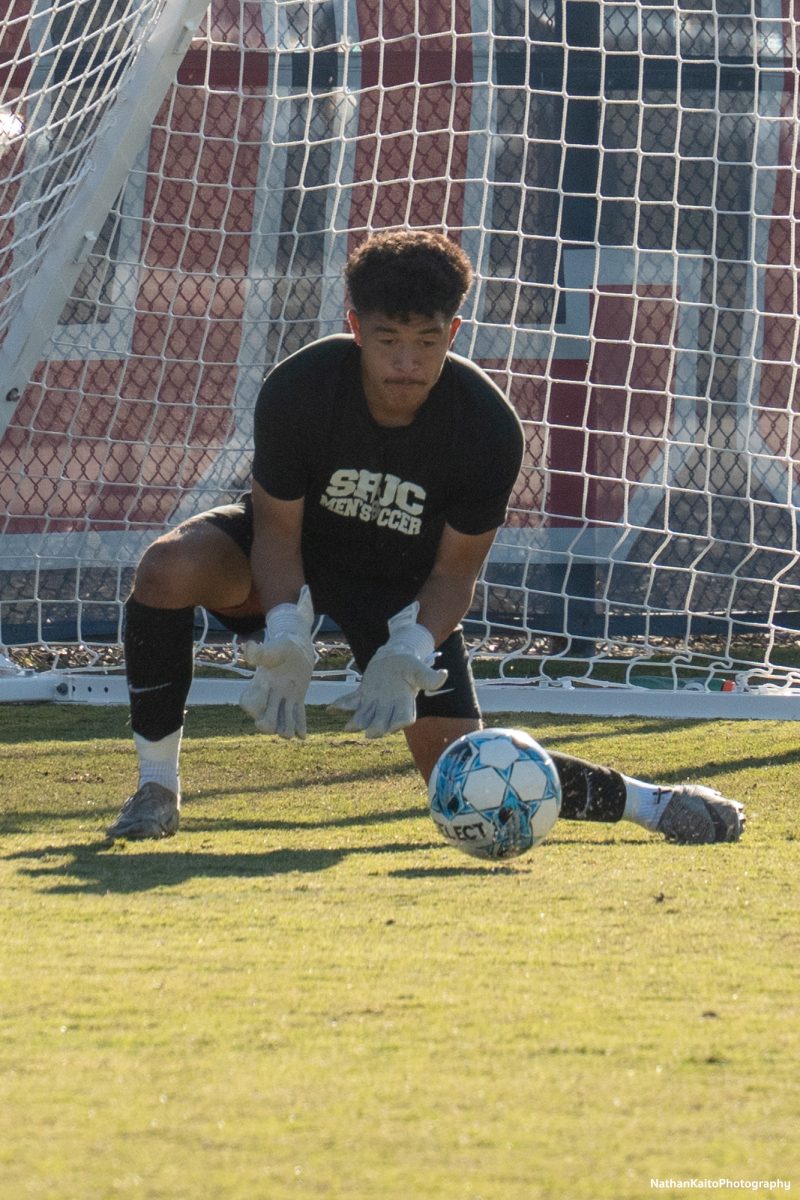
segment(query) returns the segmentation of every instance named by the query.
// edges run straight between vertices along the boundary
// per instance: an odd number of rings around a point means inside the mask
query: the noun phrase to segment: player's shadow
[[[256,815],[249,817],[215,816],[210,803],[219,798],[227,799],[230,793],[222,788],[196,791],[189,795],[182,813],[181,832],[195,833],[244,832],[288,832],[309,828],[308,816],[296,820]],[[426,811],[421,804],[403,809],[385,808],[338,817],[320,816],[313,821],[316,828],[332,829],[396,823],[400,821],[419,819]],[[0,819],[0,836],[32,833],[41,825],[52,827],[54,812],[50,809],[33,810],[27,809],[18,813],[4,813]],[[87,808],[59,809],[59,819],[86,821]],[[119,809],[114,808],[98,809],[93,811],[104,818],[105,824],[109,824]],[[248,794],[240,789],[237,794],[246,798]]]
[[[388,871],[389,877],[408,880],[433,878],[442,879],[453,877],[465,877],[511,875],[517,873],[516,866],[507,864],[500,861],[482,863],[474,858],[471,862],[467,861],[462,865],[449,864],[441,866],[433,864],[429,867],[418,867]]]
[[[127,843],[104,842],[91,844],[81,843],[46,847],[5,856],[5,861],[26,862],[32,864],[20,868],[21,874],[49,885],[43,890],[52,895],[76,894],[98,895],[143,893],[157,888],[176,887],[196,879],[262,880],[293,873],[306,874],[327,871],[351,855],[398,854],[440,847],[438,843],[392,843],[354,847],[279,849],[250,853],[217,853],[206,851],[159,849],[129,852]]]
[[[193,815],[182,817],[181,831],[186,833],[255,832],[269,831],[286,833],[310,828],[308,818],[296,820],[256,816],[239,818],[226,815],[214,816],[212,811],[202,813],[195,808]],[[322,830],[357,827],[385,824],[395,824],[401,821],[419,819],[426,812],[420,805],[403,809],[385,809],[364,813],[356,813],[339,817],[321,817],[314,821],[314,828]],[[213,799],[217,796],[224,796],[225,792],[208,790],[195,793],[192,799],[195,803]]]

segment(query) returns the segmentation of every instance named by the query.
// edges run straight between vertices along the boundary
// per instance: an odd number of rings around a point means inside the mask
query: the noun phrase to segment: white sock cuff
[[[180,794],[179,763],[182,729],[178,729],[165,737],[156,741],[150,741],[139,735],[134,733],[134,740],[138,756],[139,766],[138,787],[150,782],[158,783],[178,795]]]
[[[176,763],[180,751],[183,729],[179,729],[161,739],[154,741],[145,738],[141,735],[134,733],[134,741],[140,759],[155,762],[168,762],[174,759]]]
[[[626,790],[626,802],[622,819],[630,821],[654,831],[658,826],[666,806],[672,795],[672,788],[662,787],[622,775]]]

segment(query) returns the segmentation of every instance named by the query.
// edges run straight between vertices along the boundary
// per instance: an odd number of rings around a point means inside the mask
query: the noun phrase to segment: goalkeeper
[[[460,622],[470,607],[477,577],[506,511],[525,448],[520,423],[504,396],[479,368],[450,351],[461,322],[458,313],[472,282],[472,266],[460,248],[442,235],[416,230],[378,234],[358,246],[346,264],[349,333],[314,341],[275,367],[266,378],[256,402],[251,492],[239,503],[201,513],[155,541],[142,557],[126,609],[125,648],[133,732],[139,760],[139,785],[107,832],[110,838],[156,838],[176,833],[180,811],[179,757],[185,706],[192,676],[194,609],[201,605],[246,641],[244,654],[255,671],[241,701],[261,732],[302,738],[306,731],[304,701],[316,658],[312,637],[316,616],[325,613],[342,628],[361,674],[359,686],[336,704],[351,714],[347,728],[374,738],[402,729],[415,763],[426,780],[445,745],[482,724]],[[659,788],[575,758],[553,754],[562,783],[562,818],[613,822],[626,818],[679,842],[736,841],[744,825],[742,807],[701,785]]]

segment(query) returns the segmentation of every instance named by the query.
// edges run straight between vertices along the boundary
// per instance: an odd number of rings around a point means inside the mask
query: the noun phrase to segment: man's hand
[[[447,678],[447,670],[435,670],[431,665],[435,649],[432,634],[415,620],[420,606],[416,601],[388,621],[390,637],[376,652],[368,664],[357,689],[340,697],[331,704],[331,708],[354,713],[346,727],[349,732],[363,730],[367,738],[376,738],[411,725],[415,719],[415,697],[421,689],[438,690]]]
[[[264,643],[250,641],[243,646],[245,661],[256,669],[253,678],[245,687],[240,698],[240,707],[254,719],[256,727],[260,732],[275,733],[284,738],[305,738],[307,729],[304,702],[317,657],[311,636],[314,617],[309,589],[304,585],[297,604],[282,604],[271,610],[267,617]]]

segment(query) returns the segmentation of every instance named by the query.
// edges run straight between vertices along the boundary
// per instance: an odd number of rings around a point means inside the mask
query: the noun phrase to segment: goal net
[[[555,0],[213,0],[11,0],[0,31],[0,670],[118,661],[122,608],[140,552],[155,536],[193,513],[237,497],[249,485],[252,409],[264,371],[311,339],[343,330],[345,256],[370,231],[392,227],[441,228],[465,247],[478,271],[455,349],[477,361],[508,394],[527,430],[527,452],[509,516],[484,569],[466,627],[478,674],[516,685],[514,708],[623,692],[640,712],[647,696],[667,692],[685,712],[691,693],[790,696],[800,685],[800,561],[798,557],[798,301],[796,16],[777,0],[703,0],[687,5]],[[235,663],[236,647],[198,611],[198,652]]]

